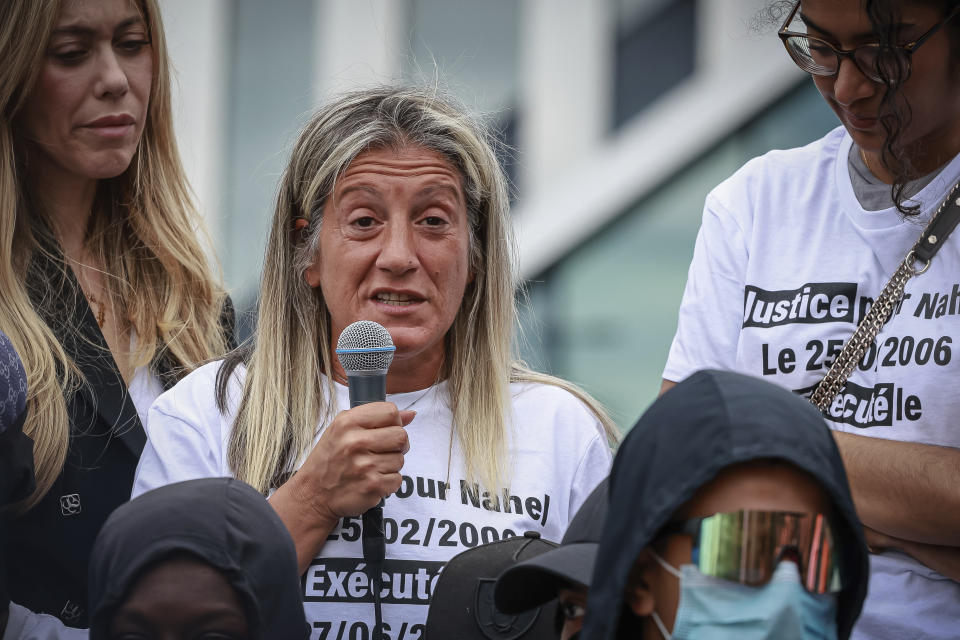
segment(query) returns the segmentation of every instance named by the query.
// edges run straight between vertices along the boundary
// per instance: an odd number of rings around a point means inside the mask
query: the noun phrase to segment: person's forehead
[[[793,511],[807,513],[824,513],[829,511],[832,503],[827,493],[818,481],[811,475],[788,462],[780,460],[760,460],[733,465],[721,470],[713,479],[698,489],[694,495],[678,512],[682,518],[700,517],[743,509],[760,510]]]
[[[397,149],[391,148],[374,149],[362,152],[349,164],[338,181],[343,184],[359,177],[374,177],[378,175],[394,177],[407,177],[412,178],[427,177],[439,180],[447,178],[457,187],[461,177],[459,172],[447,158],[438,152],[419,146],[406,145]]]
[[[139,4],[133,0],[67,0],[62,3],[54,29],[53,34],[89,32],[93,33],[101,29],[113,30],[144,24],[144,18]]]
[[[797,18],[818,34],[837,40],[862,41],[871,41],[876,39],[874,28],[861,0],[802,0],[797,13]],[[905,32],[919,25],[923,25],[936,17],[937,13],[935,9],[918,3],[902,3],[895,17],[897,23],[890,25],[896,32]]]

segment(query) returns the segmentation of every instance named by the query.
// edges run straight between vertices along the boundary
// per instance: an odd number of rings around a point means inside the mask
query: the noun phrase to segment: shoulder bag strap
[[[822,411],[826,411],[846,382],[853,370],[903,297],[905,285],[911,277],[924,273],[929,267],[932,259],[943,245],[960,220],[960,182],[950,192],[921,235],[887,283],[838,356],[811,396],[810,401]]]

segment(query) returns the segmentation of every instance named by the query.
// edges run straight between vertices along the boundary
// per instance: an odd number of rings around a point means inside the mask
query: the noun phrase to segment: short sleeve
[[[11,602],[9,606],[9,615],[6,627],[2,636],[2,640],[86,640],[89,634],[88,630],[67,627],[57,618],[51,615],[34,613],[21,606]]]
[[[161,395],[150,408],[146,427],[148,439],[137,468],[131,498],[155,488],[176,482],[205,477],[233,476],[226,461],[226,440],[224,432],[226,420],[215,403],[214,383],[215,375],[205,370],[212,365],[207,365],[193,373],[169,391]]]
[[[672,343],[663,378],[677,383],[698,370],[707,368],[734,369],[741,325],[745,278],[748,252],[744,234],[733,215],[711,194],[707,200],[679,312],[677,331]]]
[[[604,436],[598,434],[590,442],[583,454],[578,465],[571,488],[569,511],[571,516],[577,512],[590,494],[609,474],[612,463],[612,451]]]

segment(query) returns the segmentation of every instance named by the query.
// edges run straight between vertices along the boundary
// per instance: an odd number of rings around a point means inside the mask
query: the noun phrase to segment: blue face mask
[[[837,640],[836,619],[837,606],[835,594],[813,595],[801,585],[797,564],[790,561],[781,561],[768,584],[756,588],[704,575],[693,564],[683,565],[679,571],[653,552],[655,559],[662,567],[680,580],[680,598],[672,635],[667,631],[658,614],[653,611],[652,618],[665,640],[761,640]]]

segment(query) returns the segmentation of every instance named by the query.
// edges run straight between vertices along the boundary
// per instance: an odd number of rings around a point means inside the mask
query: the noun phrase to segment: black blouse
[[[32,302],[85,377],[86,383],[68,399],[67,409],[70,425],[69,449],[63,471],[39,504],[11,523],[6,548],[11,601],[35,611],[58,616],[67,626],[88,627],[87,582],[88,561],[96,535],[111,512],[129,499],[137,463],[146,441],[146,435],[126,386],[92,312],[72,272],[53,259],[38,253],[32,262],[29,277],[38,277],[51,285],[31,291]],[[151,367],[168,390],[176,379],[169,361],[157,358]],[[233,307],[227,299],[221,319],[227,331],[229,347],[233,347]]]

